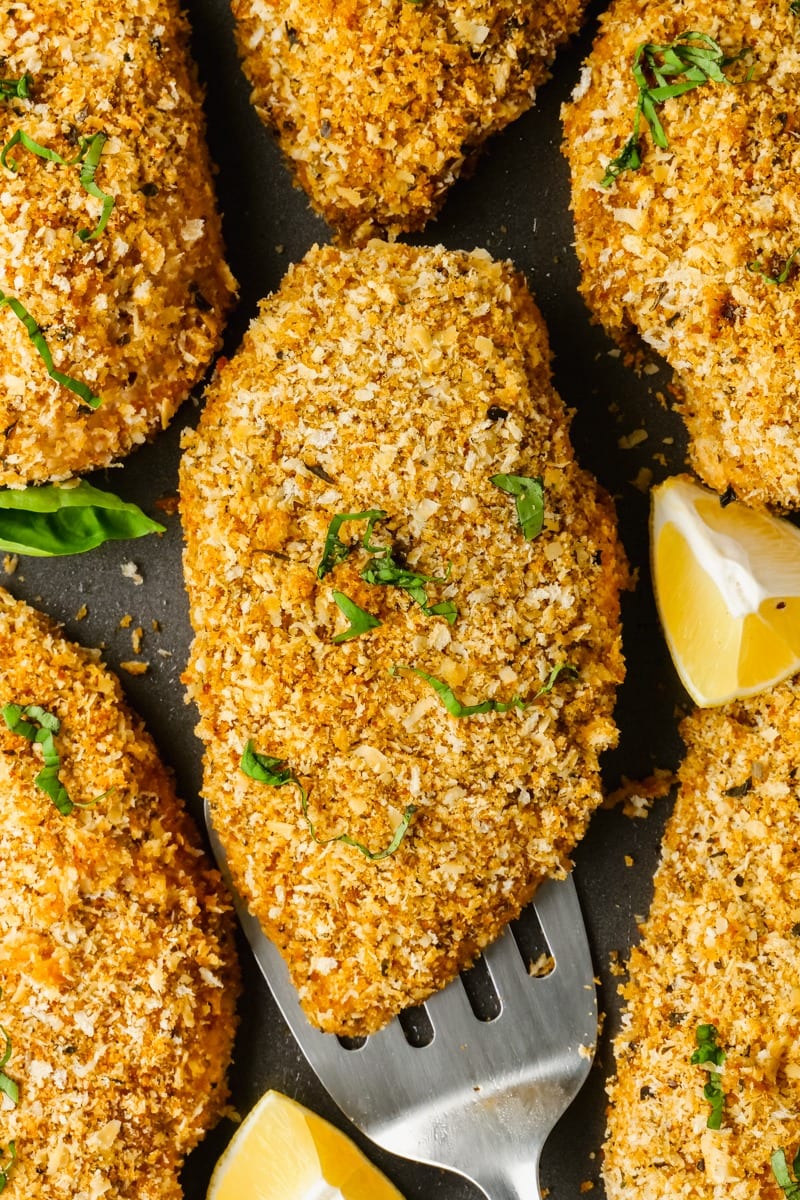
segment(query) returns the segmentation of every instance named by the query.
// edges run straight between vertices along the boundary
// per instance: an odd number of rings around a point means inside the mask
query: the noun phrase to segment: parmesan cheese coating
[[[0,167],[0,291],[20,303],[43,333],[56,370],[88,387],[102,402],[94,412],[76,393],[51,377],[22,320],[8,306],[0,307],[0,486],[65,477],[118,459],[166,425],[205,371],[217,347],[235,284],[225,264],[204,136],[200,91],[187,53],[187,25],[174,0],[84,0],[79,6],[33,0],[11,6],[0,21],[0,61],[6,81],[30,76],[30,98],[0,98],[0,146],[20,132],[65,162],[50,161],[18,142]],[[92,237],[104,206],[81,184],[82,163],[73,161],[100,133],[105,137],[92,184],[115,201],[105,230]]]
[[[370,242],[362,251],[314,248],[262,307],[238,355],[215,375],[198,431],[186,435],[180,489],[187,544],[185,566],[195,637],[186,681],[201,714],[199,732],[205,744],[205,791],[238,888],[285,956],[309,1018],[326,1030],[363,1034],[441,986],[476,955],[527,902],[544,875],[561,875],[600,795],[597,755],[617,739],[610,713],[622,672],[617,591],[628,581],[611,502],[574,460],[564,407],[551,386],[546,330],[520,275],[486,255]],[[436,580],[427,584],[428,608],[449,601],[458,608],[456,623],[428,614],[403,588],[367,582],[366,522],[345,523],[339,534],[351,553],[321,580],[316,574],[334,515],[383,510],[368,539],[372,547],[391,545],[399,562]],[[497,472],[543,478],[545,528],[532,541],[523,539],[513,497],[489,482]],[[250,739],[258,753],[283,759],[308,793],[306,821],[298,785],[270,786],[247,777],[238,764]],[[446,683],[464,704],[525,698],[525,707],[459,718],[449,714],[428,682],[402,667],[417,668]],[[336,589],[383,623],[364,635],[333,644],[347,625],[332,596]],[[374,854],[386,849],[413,806],[409,828],[395,851],[376,862],[337,838],[346,834]],[[561,664],[570,664],[547,691],[536,695]]]
[[[186,1154],[220,1115],[227,1095],[224,1076],[232,1045],[237,980],[229,906],[218,877],[201,854],[198,838],[142,725],[125,708],[118,683],[93,654],[64,641],[45,618],[0,590],[0,704],[39,705],[61,721],[54,741],[61,760],[59,776],[74,802],[95,802],[64,817],[34,781],[43,764],[40,748],[0,723],[0,1023],[10,1039],[11,1055],[3,1070],[20,1087],[17,1106],[5,1099],[0,1114],[0,1148],[6,1165],[10,1140],[17,1154],[4,1195],[16,1200],[181,1200],[178,1173]]]
[[[257,111],[275,130],[298,183],[307,191],[314,206],[346,242],[359,243],[380,232],[392,235],[421,228],[440,207],[449,188],[489,136],[517,118],[533,104],[536,88],[545,81],[556,47],[577,29],[586,0],[467,0],[455,5],[444,0],[289,0],[265,4],[258,0],[232,0],[240,52]]]
[[[604,1172],[608,1200],[783,1200],[769,1164],[772,1151],[783,1148],[791,1164],[800,1139],[800,862],[797,785],[800,738],[800,691],[795,680],[758,697],[695,713],[681,727],[688,751],[680,773],[681,789],[666,831],[650,914],[631,957],[629,982],[621,988],[629,1007],[615,1045],[617,1073],[609,1088],[610,1108]],[[717,1080],[725,1097],[720,1130],[706,1128],[711,1107],[704,1094],[710,1068],[690,1063],[700,1024],[714,1024],[725,1057]]]
[[[800,85],[800,21],[785,0],[702,0],[681,4],[615,0],[602,18],[602,31],[564,115],[565,145],[571,167],[577,248],[583,271],[582,291],[594,314],[614,337],[624,342],[634,330],[673,367],[690,438],[692,464],[706,482],[721,493],[729,487],[750,503],[800,507],[800,263],[795,261],[784,283],[776,283],[800,242],[797,196],[800,189],[800,140],[797,123],[797,96]],[[749,47],[750,53],[723,69],[734,84],[706,83],[658,107],[669,146],[659,149],[641,121],[641,170],[624,172],[606,189],[599,182],[631,134],[638,90],[630,69],[639,43],[670,43],[685,31],[701,31],[717,40],[728,58]]]

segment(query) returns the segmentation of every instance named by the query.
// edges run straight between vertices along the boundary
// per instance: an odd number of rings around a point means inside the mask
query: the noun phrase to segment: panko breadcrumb
[[[4,1196],[25,1200],[180,1200],[179,1172],[186,1154],[221,1114],[227,1095],[225,1071],[231,1052],[237,979],[229,906],[217,874],[202,857],[197,836],[141,723],[126,710],[117,680],[89,653],[62,639],[49,621],[0,589],[0,704],[39,705],[61,722],[54,744],[60,759],[59,778],[77,807],[65,817],[35,781],[42,766],[42,751],[0,720],[0,930],[0,1020],[11,1054],[3,1070],[20,1088],[16,1107],[6,1099],[0,1111],[0,1162],[7,1167],[11,1142],[16,1152]]]
[[[487,255],[372,242],[361,251],[314,248],[262,307],[238,355],[215,376],[198,431],[185,435],[180,487],[187,544],[185,566],[195,637],[186,678],[205,742],[205,792],[238,889],[284,954],[308,1016],[323,1029],[353,1034],[371,1031],[444,984],[515,916],[545,875],[563,873],[592,810],[599,804],[598,754],[617,739],[610,712],[622,673],[617,596],[627,577],[611,502],[574,460],[565,410],[551,385],[546,330],[521,276]],[[502,472],[543,480],[544,529],[526,542],[512,498],[489,480]],[[370,554],[388,544],[404,567],[431,578],[419,603],[403,588],[366,581]],[[339,535],[351,553],[320,580],[318,572],[330,523],[337,514],[383,511],[370,534],[363,521],[344,524]],[[457,718],[413,668],[445,682],[463,704],[524,698],[525,707]],[[278,787],[247,777],[239,764],[248,741],[259,754],[279,759],[298,781]],[[331,640],[348,628],[334,590],[382,623],[338,645]],[[456,606],[455,624],[423,607]],[[397,847],[375,862],[341,835],[374,854]]]
[[[455,6],[445,0],[292,0],[266,5],[257,0],[233,0],[239,48],[260,116],[274,128],[299,184],[308,192],[314,206],[345,241],[362,242],[374,234],[394,234],[421,228],[439,208],[449,187],[472,160],[486,139],[527,110],[533,104],[536,88],[545,81],[556,47],[577,29],[586,0],[468,0]]]
[[[235,284],[225,264],[204,133],[200,91],[187,52],[188,27],[174,0],[85,0],[78,6],[31,0],[8,8],[0,24],[0,61],[5,82],[29,76],[30,97],[0,97],[0,146],[20,132],[67,162],[50,162],[20,143],[13,146],[0,170],[0,292],[21,305],[44,336],[55,369],[101,398],[97,409],[52,377],[21,316],[6,305],[0,308],[0,486],[61,478],[112,462],[164,427],[205,371],[218,345]],[[106,228],[94,237],[104,202],[81,184],[82,164],[74,161],[94,136],[106,135],[94,175],[94,186],[115,201]]]
[[[796,103],[800,80],[800,20],[787,0],[691,0],[679,5],[649,0],[615,0],[601,19],[603,31],[586,63],[571,104],[564,109],[566,150],[571,166],[577,249],[583,272],[582,290],[591,309],[615,338],[625,341],[634,329],[673,366],[689,433],[692,464],[704,480],[721,494],[729,488],[752,503],[800,507],[800,260],[790,266],[785,282],[777,282],[800,243],[800,149]],[[623,171],[609,188],[600,186],[605,170],[631,136],[638,91],[630,68],[640,43],[669,43],[688,30],[711,35],[730,59],[747,49],[743,57],[723,68],[733,83],[705,83],[657,108],[669,145],[659,149],[641,120],[641,169]]]
[[[800,763],[800,684],[786,683],[761,696],[694,713],[681,727],[689,751],[680,771],[681,789],[666,831],[651,910],[630,960],[630,980],[622,989],[629,1007],[615,1045],[617,1077],[609,1083],[610,1108],[604,1172],[608,1200],[783,1200],[769,1163],[772,1151],[783,1148],[791,1164],[800,1143],[800,889],[797,782]],[[717,1081],[725,1098],[720,1129],[706,1128],[712,1108],[704,1093],[710,1067],[691,1063],[699,1025],[714,1024],[724,1057]]]

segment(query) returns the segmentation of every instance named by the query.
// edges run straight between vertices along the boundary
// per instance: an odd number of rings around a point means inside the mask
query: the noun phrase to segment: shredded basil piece
[[[432,687],[449,713],[453,716],[459,718],[491,712],[505,713],[515,708],[524,708],[541,696],[551,692],[557,679],[562,672],[567,671],[574,677],[578,675],[577,668],[567,663],[562,663],[552,668],[546,681],[530,699],[524,699],[518,695],[505,702],[490,699],[471,705],[465,705],[458,699],[450,685],[434,676],[418,668],[401,664],[390,667],[388,672],[395,677],[400,671],[408,671],[418,676]]]
[[[81,161],[80,182],[86,192],[102,202],[101,215],[93,231],[85,228],[77,230],[77,237],[82,241],[93,240],[101,235],[105,229],[115,204],[115,198],[103,192],[95,182],[95,176],[107,137],[104,133],[99,132],[86,139],[82,139],[82,148],[85,154]]]
[[[716,1068],[710,1071],[708,1080],[703,1089],[705,1099],[710,1103],[711,1111],[707,1120],[707,1128],[718,1131],[721,1127],[724,1113],[725,1095],[720,1082],[720,1070],[726,1057],[725,1052],[718,1042],[718,1029],[712,1024],[701,1024],[697,1026],[695,1035],[697,1047],[691,1057],[691,1063],[695,1065],[710,1063]]]
[[[787,1200],[800,1200],[800,1149],[797,1154],[791,1168],[796,1179],[792,1180],[787,1162],[785,1153],[783,1149],[777,1149],[771,1155],[770,1162],[776,1183],[781,1187]]]
[[[796,258],[800,253],[800,245],[789,256],[779,274],[775,276],[770,275],[765,267],[759,261],[754,261],[747,264],[748,271],[760,273],[765,282],[774,285],[781,285],[787,281]]]
[[[0,99],[6,100],[15,98],[24,99],[29,99],[31,95],[30,89],[33,81],[31,76],[27,73],[17,79],[0,79]]]
[[[800,16],[800,0],[790,0],[790,4],[789,7],[791,12],[796,16]]]
[[[12,1056],[12,1042],[10,1036],[4,1027],[0,1026],[0,1032],[5,1038],[5,1046],[0,1061],[0,1091],[6,1095],[16,1108],[19,1101],[19,1085],[7,1075],[4,1069]]]
[[[68,375],[62,373],[55,368],[52,356],[41,329],[37,322],[19,300],[0,291],[0,308],[7,305],[24,325],[33,344],[43,361],[49,376],[57,382],[71,391],[93,409],[100,405],[101,399],[84,383]]]
[[[61,759],[55,745],[55,736],[60,730],[60,721],[56,716],[38,705],[21,706],[11,703],[3,706],[2,715],[8,730],[42,746],[44,766],[34,779],[35,786],[48,795],[61,815],[68,816],[76,808],[89,808],[109,794],[108,790],[91,801],[83,803],[71,800],[59,777]]]
[[[539,477],[529,477],[511,474],[497,474],[490,477],[490,482],[499,489],[515,497],[517,515],[525,540],[531,541],[542,531],[544,516],[544,498],[543,479]]]
[[[356,521],[367,521],[367,527],[363,540],[364,546],[368,548],[370,536],[376,522],[385,518],[387,514],[378,508],[362,512],[337,514],[331,520],[326,537],[322,558],[317,568],[317,578],[321,579],[349,556],[354,546],[343,542],[339,536],[339,531],[345,522]]]
[[[82,479],[76,486],[32,485],[22,489],[0,489],[0,551],[38,557],[51,557],[84,553],[108,541],[133,539],[152,533],[164,533],[165,527],[152,520],[135,504],[126,502],[113,493],[99,490]]]
[[[292,783],[300,792],[302,812],[314,842],[322,846],[335,842],[341,842],[357,850],[370,861],[378,861],[395,853],[399,847],[408,829],[416,809],[414,805],[408,805],[388,845],[379,851],[373,851],[346,833],[332,838],[322,839],[317,835],[315,827],[308,813],[308,793],[293,773],[284,760],[264,755],[255,750],[251,738],[245,746],[240,763],[240,768],[246,776],[269,786],[280,787]]]
[[[100,236],[107,224],[115,202],[114,198],[100,190],[94,179],[107,138],[103,132],[79,138],[77,156],[67,160],[57,152],[37,142],[22,129],[18,129],[5,144],[0,152],[0,164],[15,173],[20,165],[9,153],[18,144],[41,159],[65,166],[80,165],[80,182],[86,193],[102,201],[101,215],[94,230],[83,228],[76,232],[81,241],[88,241]]]
[[[641,166],[640,135],[642,117],[650,130],[654,144],[667,150],[669,143],[657,110],[668,99],[682,95],[708,82],[731,84],[737,82],[726,75],[722,69],[736,62],[750,51],[746,47],[733,56],[726,56],[718,43],[707,34],[696,31],[688,31],[679,35],[674,42],[662,45],[644,42],[637,45],[631,69],[638,88],[638,94],[632,133],[619,155],[609,163],[601,183],[602,187],[609,187],[625,170],[637,170]],[[751,79],[752,71],[745,78]]]
[[[350,624],[349,628],[333,637],[331,642],[338,644],[356,637],[382,625],[380,620],[362,608],[343,593],[334,590],[332,594],[334,601]]]
[[[16,1159],[16,1142],[12,1140],[8,1143],[7,1152],[9,1156],[8,1161],[0,1164],[0,1193],[7,1187],[9,1173]]]

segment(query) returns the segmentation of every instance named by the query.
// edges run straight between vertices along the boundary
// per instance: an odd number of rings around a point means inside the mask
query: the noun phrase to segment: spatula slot
[[[423,1006],[414,1006],[408,1008],[399,1014],[398,1020],[408,1044],[415,1048],[422,1048],[430,1044],[434,1037],[434,1030],[430,1020]]]
[[[543,978],[550,974],[555,969],[555,960],[538,918],[535,907],[531,904],[524,909],[518,918],[510,923],[513,936],[527,971],[534,977]]]
[[[470,969],[461,973],[461,979],[472,1010],[478,1020],[486,1022],[496,1019],[500,1014],[502,1005],[484,960],[480,956]]]

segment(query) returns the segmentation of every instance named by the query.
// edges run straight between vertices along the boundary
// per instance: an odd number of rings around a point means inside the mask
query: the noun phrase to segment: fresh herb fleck
[[[60,721],[56,716],[38,705],[21,706],[13,703],[2,706],[2,715],[8,730],[42,746],[44,766],[34,779],[35,786],[50,797],[58,811],[64,816],[70,815],[74,808],[88,808],[110,793],[106,792],[86,803],[72,801],[59,777],[61,759],[55,745],[55,736],[60,730]]]
[[[321,580],[339,564],[346,559],[354,548],[353,544],[344,543],[339,536],[339,532],[344,522],[357,521],[367,521],[367,527],[362,544],[367,546],[373,529],[376,522],[385,518],[387,514],[378,508],[357,513],[341,513],[334,516],[329,525],[323,550],[323,554],[317,569],[317,578]]]
[[[736,83],[722,69],[736,62],[749,52],[746,47],[733,56],[726,56],[718,43],[706,33],[688,30],[669,44],[640,43],[636,49],[631,69],[639,91],[635,112],[632,134],[617,157],[610,162],[600,185],[607,188],[626,170],[638,170],[641,165],[640,133],[642,117],[649,128],[654,144],[667,150],[669,143],[657,111],[669,98],[680,96],[708,82],[731,84]]]
[[[769,274],[766,268],[759,261],[754,261],[747,264],[748,271],[759,273],[763,278],[765,282],[774,285],[780,285],[785,283],[789,278],[790,273],[795,260],[800,253],[800,245],[790,254],[781,271],[775,276]]]
[[[429,684],[437,694],[447,711],[453,716],[459,718],[491,712],[505,713],[515,708],[523,709],[541,696],[551,692],[557,679],[562,672],[567,671],[574,677],[578,675],[577,668],[566,662],[553,667],[547,680],[532,697],[526,700],[518,695],[507,701],[502,702],[491,698],[472,705],[465,705],[458,699],[450,685],[434,676],[418,668],[401,664],[389,667],[389,672],[393,677],[402,671],[411,672]]]
[[[11,1140],[8,1144],[7,1151],[8,1157],[7,1161],[0,1163],[0,1193],[4,1190],[8,1182],[8,1176],[13,1166],[17,1156],[15,1141]]]
[[[783,1149],[776,1149],[771,1156],[770,1161],[774,1177],[778,1185],[782,1189],[787,1200],[800,1200],[800,1149],[795,1157],[792,1166],[792,1172],[795,1178],[792,1180],[787,1162],[785,1153]]]
[[[725,1052],[718,1042],[718,1029],[712,1024],[699,1024],[695,1033],[697,1048],[691,1056],[691,1063],[695,1065],[712,1064],[708,1080],[703,1089],[705,1099],[710,1103],[711,1111],[707,1120],[707,1129],[720,1130],[724,1112],[725,1097],[720,1080],[720,1069],[726,1057]]]
[[[108,541],[133,539],[152,533],[164,533],[165,527],[152,520],[137,505],[125,501],[113,493],[99,490],[82,479],[76,486],[32,485],[22,489],[0,489],[0,550],[12,553],[40,557],[51,557],[84,553]]]
[[[100,405],[101,399],[84,383],[68,375],[62,373],[55,368],[52,356],[40,326],[19,300],[0,291],[0,308],[7,305],[17,318],[23,323],[33,344],[43,361],[49,376],[61,385],[74,393],[90,407],[94,409]]]
[[[300,792],[302,812],[314,842],[323,846],[333,842],[341,842],[357,850],[370,861],[378,861],[395,853],[403,840],[416,810],[415,805],[408,805],[387,846],[379,851],[373,851],[346,833],[325,840],[319,837],[308,812],[308,793],[293,773],[285,760],[264,755],[255,750],[251,738],[245,746],[240,763],[240,768],[247,777],[270,786],[281,787],[287,784],[294,784]]]
[[[21,99],[29,99],[31,95],[32,76],[27,73],[17,79],[0,79],[0,99],[6,100],[18,98]]]
[[[20,165],[9,153],[18,144],[41,159],[65,166],[80,165],[79,181],[87,193],[102,202],[101,215],[94,230],[78,229],[77,234],[81,241],[88,241],[100,236],[107,224],[115,202],[113,197],[103,192],[95,182],[95,176],[107,138],[102,132],[80,137],[78,144],[78,153],[72,159],[65,159],[56,151],[36,141],[22,129],[18,129],[5,144],[0,152],[0,164],[15,174]]]
[[[19,1085],[8,1076],[4,1069],[12,1056],[12,1042],[10,1036],[4,1027],[0,1026],[0,1031],[5,1039],[5,1044],[0,1061],[0,1091],[8,1097],[15,1108],[19,1103]]]
[[[517,517],[526,542],[532,540],[542,531],[544,516],[544,498],[543,479],[539,477],[531,477],[509,474],[497,474],[490,477],[490,482],[502,491],[515,497]]]
[[[363,634],[382,625],[380,620],[362,608],[342,592],[334,590],[332,596],[336,604],[345,617],[350,623],[349,628],[331,638],[334,644],[339,644]]]
[[[791,12],[796,16],[800,17],[800,0],[790,0],[790,4],[789,7]]]

